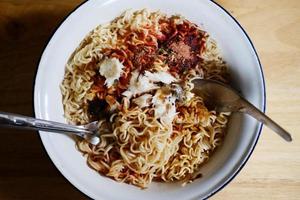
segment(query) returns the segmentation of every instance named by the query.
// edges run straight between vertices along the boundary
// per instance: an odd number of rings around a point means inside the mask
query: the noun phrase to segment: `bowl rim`
[[[243,33],[246,37],[252,48],[255,54],[255,57],[259,65],[260,72],[262,81],[263,99],[263,108],[262,112],[265,113],[266,109],[266,87],[264,73],[262,67],[262,65],[257,52],[253,43],[246,31],[238,21],[236,18],[231,15],[229,11],[228,11],[222,6],[218,3],[212,0],[210,0],[210,1],[229,16],[239,27]],[[262,131],[263,125],[261,122],[259,125],[257,138],[256,139],[252,148],[248,154],[244,159],[242,163],[239,167],[233,174],[230,178],[225,181],[222,185],[213,192],[203,199],[207,199],[215,194],[220,191],[234,179],[239,173],[245,165],[251,156],[255,148],[260,137]]]
[[[231,15],[229,11],[228,11],[222,6],[218,3],[212,0],[207,0],[231,18],[238,26],[246,38],[252,49],[254,53],[256,61],[258,63],[261,76],[260,76],[262,83],[262,90],[263,94],[262,99],[262,112],[265,113],[266,109],[266,87],[264,74],[262,65],[257,52],[253,43],[249,36],[243,27],[236,18]],[[34,99],[36,91],[36,82],[39,66],[45,50],[49,43],[52,39],[56,32],[66,20],[69,16],[86,3],[89,1],[85,0],[79,4],[70,11],[56,26],[51,33],[48,39],[43,47],[43,51],[40,54],[39,59],[36,65],[36,69],[35,69],[32,88],[33,88],[32,96],[33,98],[32,104],[33,112],[33,116],[36,117],[36,112],[35,103]],[[254,142],[252,147],[236,171],[227,180],[223,182],[221,186],[217,188],[212,192],[202,199],[207,199],[211,197],[220,191],[232,181],[239,173],[243,168],[251,156],[256,146],[262,132],[263,124],[259,123],[256,140]],[[72,183],[69,179],[65,177],[61,170],[55,165],[47,151],[43,143],[40,132],[39,134],[40,142],[43,150],[46,154],[49,161],[54,167],[64,178],[70,185],[90,200],[92,198],[88,194],[81,190]]]

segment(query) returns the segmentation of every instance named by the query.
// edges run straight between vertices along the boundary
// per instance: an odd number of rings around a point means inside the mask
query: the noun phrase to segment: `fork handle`
[[[37,130],[50,132],[63,133],[68,133],[75,134],[79,136],[83,137],[86,133],[91,134],[92,132],[84,128],[84,127],[72,125],[56,122],[39,119],[34,118],[16,114],[11,113],[3,112],[0,111],[0,126],[3,126],[13,128],[28,129],[33,130]]]
[[[244,112],[250,115],[257,120],[261,122],[267,126],[288,142],[292,141],[292,138],[290,133],[289,133],[278,124],[275,122],[270,118],[245,99],[241,99],[242,101],[242,109],[239,111]]]

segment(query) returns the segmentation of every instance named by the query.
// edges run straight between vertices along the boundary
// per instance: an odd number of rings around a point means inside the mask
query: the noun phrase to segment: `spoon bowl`
[[[275,122],[258,109],[255,106],[245,99],[236,91],[227,85],[217,81],[197,78],[192,81],[194,83],[194,87],[192,91],[194,93],[201,96],[209,109],[217,110],[215,111],[220,112],[240,112],[248,114],[257,120],[261,122],[270,128],[280,136],[287,141],[292,141],[292,138],[290,134]]]

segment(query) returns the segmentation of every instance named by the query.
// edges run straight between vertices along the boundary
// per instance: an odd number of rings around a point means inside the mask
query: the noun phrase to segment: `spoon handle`
[[[289,133],[285,130],[279,125],[266,115],[245,99],[242,99],[243,102],[241,103],[244,105],[243,108],[239,111],[244,112],[250,115],[267,126],[288,142],[292,141],[292,138],[290,133]]]
[[[34,118],[16,114],[3,112],[0,111],[0,126],[4,126],[12,128],[17,128],[35,130],[39,130],[51,132],[62,133],[71,133],[83,137],[84,133],[89,133],[91,132],[83,127],[77,126],[61,123],[44,120]]]

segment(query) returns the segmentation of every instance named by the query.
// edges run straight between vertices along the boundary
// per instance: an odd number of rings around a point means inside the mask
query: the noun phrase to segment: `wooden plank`
[[[262,63],[266,81],[267,95],[267,114],[292,133],[294,141],[291,143],[286,143],[268,129],[264,127],[262,135],[254,152],[247,164],[238,176],[226,187],[211,199],[300,199],[300,147],[299,136],[300,90],[300,16],[299,12],[300,6],[300,2],[291,0],[287,1],[265,0],[267,1],[251,0],[233,0],[229,1],[223,0],[218,0],[217,2],[226,8],[241,24],[245,29],[251,38],[257,50]]]

